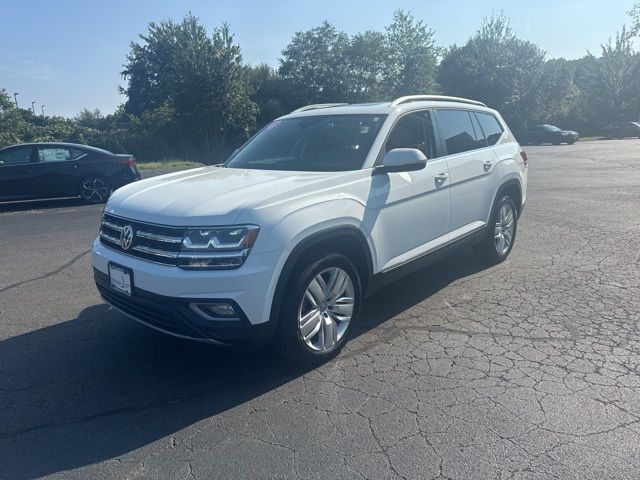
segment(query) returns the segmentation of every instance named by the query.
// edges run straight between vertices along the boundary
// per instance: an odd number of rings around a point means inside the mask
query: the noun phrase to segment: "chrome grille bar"
[[[142,245],[137,245],[133,247],[132,246],[132,250],[146,254],[164,258],[176,259],[178,256],[178,252],[171,252],[158,249]]]
[[[123,228],[123,226],[118,225],[114,223],[110,222],[106,220],[103,220],[102,225],[109,228],[119,232],[121,232]]]
[[[120,242],[119,238],[113,236],[101,231],[100,234],[101,239],[104,239],[110,242],[117,244],[121,243]]]
[[[176,244],[182,243],[183,237],[178,237],[156,234],[142,230],[136,230],[136,236],[142,238],[155,241]]]

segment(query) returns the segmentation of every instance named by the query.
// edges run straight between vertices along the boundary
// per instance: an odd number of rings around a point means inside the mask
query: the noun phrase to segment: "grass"
[[[168,161],[146,162],[138,162],[137,166],[139,170],[183,170],[187,169],[201,167],[205,164],[198,162],[191,161],[173,160],[166,160]]]
[[[602,140],[603,138],[603,136],[599,135],[597,136],[590,136],[580,137],[579,141],[589,141]]]

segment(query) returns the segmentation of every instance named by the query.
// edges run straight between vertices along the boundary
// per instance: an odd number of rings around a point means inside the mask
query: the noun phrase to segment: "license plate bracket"
[[[120,293],[130,296],[133,294],[134,285],[133,280],[133,271],[129,268],[110,262],[108,266],[109,279],[110,287]]]

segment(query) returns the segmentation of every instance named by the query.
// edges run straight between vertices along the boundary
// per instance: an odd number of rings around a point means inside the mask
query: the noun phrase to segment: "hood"
[[[303,187],[335,177],[336,172],[297,172],[224,168],[211,166],[164,175],[132,183],[119,189],[112,194],[105,208],[105,212],[131,219],[153,223],[181,226],[216,225],[232,225],[241,213],[251,205],[280,195],[285,192]]]

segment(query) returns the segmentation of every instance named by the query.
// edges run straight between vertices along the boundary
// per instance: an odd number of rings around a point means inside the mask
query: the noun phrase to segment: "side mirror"
[[[420,170],[425,168],[427,159],[425,155],[420,150],[411,148],[398,148],[388,151],[384,157],[382,164],[375,168],[375,173],[406,172]]]

